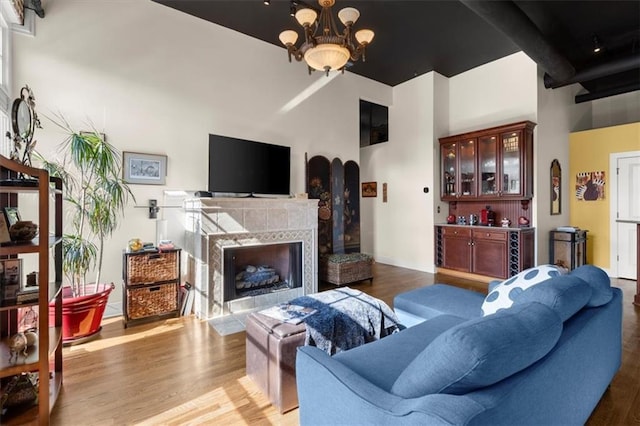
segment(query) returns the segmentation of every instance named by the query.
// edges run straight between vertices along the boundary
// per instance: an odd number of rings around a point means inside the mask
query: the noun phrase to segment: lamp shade
[[[313,10],[308,8],[303,8],[296,11],[295,17],[298,22],[301,26],[310,25],[314,23],[317,17],[317,13]]]
[[[365,29],[361,29],[363,30],[360,30],[355,33],[355,37],[358,42],[359,43],[365,45],[371,43],[374,37],[375,33],[371,30]]]
[[[286,46],[289,44],[293,44],[292,45],[296,43],[298,37],[298,33],[292,30],[286,30],[282,32],[281,32],[279,36],[279,40]]]
[[[321,44],[307,50],[304,55],[304,59],[311,68],[321,71],[326,71],[328,67],[331,70],[337,70],[342,68],[347,62],[350,57],[350,54],[348,49],[339,45],[333,44]]]
[[[359,11],[357,9],[350,7],[341,9],[338,13],[338,16],[341,22],[346,26],[349,24],[354,24],[358,19],[360,15]]]

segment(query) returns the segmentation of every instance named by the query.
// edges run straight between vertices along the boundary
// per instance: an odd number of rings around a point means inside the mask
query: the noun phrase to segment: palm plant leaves
[[[77,132],[72,129],[63,117],[59,116],[54,123],[64,130],[68,136],[60,146],[60,151],[63,157],[62,161],[49,160],[37,155],[44,168],[53,176],[59,177],[63,180],[66,204],[72,207],[70,224],[72,232],[63,236],[63,269],[72,282],[75,294],[82,294],[86,279],[86,274],[92,267],[96,267],[96,283],[100,283],[104,245],[104,241],[117,229],[119,220],[122,216],[129,197],[135,199],[128,185],[121,177],[120,153],[97,131],[87,132]]]

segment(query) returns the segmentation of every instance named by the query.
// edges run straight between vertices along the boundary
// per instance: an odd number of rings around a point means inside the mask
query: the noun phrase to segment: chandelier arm
[[[315,30],[311,29],[311,25],[305,25],[304,28],[305,40],[305,44],[311,44],[315,42],[315,38],[314,36]]]
[[[343,32],[344,42],[344,46],[348,48],[351,52],[355,47],[353,42],[352,33],[352,24],[347,24],[349,25],[346,25]]]
[[[366,48],[366,44],[358,44],[357,48],[355,48],[352,52],[351,59],[354,61],[358,61],[361,57],[363,62],[366,62],[366,58],[365,54]]]

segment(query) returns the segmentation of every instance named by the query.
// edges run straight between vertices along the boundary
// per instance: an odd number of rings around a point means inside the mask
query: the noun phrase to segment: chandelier
[[[330,70],[338,70],[344,72],[345,66],[349,60],[356,61],[362,57],[363,63],[365,59],[365,50],[374,38],[374,31],[366,29],[362,29],[353,34],[353,26],[360,16],[359,10],[351,7],[341,9],[338,13],[338,17],[344,26],[343,33],[339,32],[331,12],[331,7],[335,4],[335,0],[317,0],[322,9],[319,15],[317,11],[309,5],[302,2],[293,0],[292,5],[293,10],[298,5],[304,5],[295,12],[295,18],[304,30],[304,41],[299,48],[295,46],[299,34],[292,30],[284,30],[279,36],[280,40],[287,48],[290,63],[292,56],[298,61],[304,59],[308,66],[309,74],[313,70],[325,71],[328,77]]]

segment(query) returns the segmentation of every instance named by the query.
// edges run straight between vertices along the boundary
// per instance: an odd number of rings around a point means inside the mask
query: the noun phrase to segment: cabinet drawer
[[[586,231],[569,232],[559,231],[552,231],[550,232],[552,240],[565,241],[569,241],[573,242],[578,241],[582,241],[586,239]]]
[[[473,239],[480,239],[500,241],[507,241],[507,231],[486,230],[488,231],[482,230],[473,230]]]
[[[149,283],[173,280],[178,280],[178,270],[177,251],[169,252],[147,253],[139,254],[127,254],[126,258],[127,268],[126,285],[139,285]]]
[[[461,227],[457,227],[446,226],[442,227],[442,234],[446,236],[472,237],[471,236],[471,229]]]
[[[136,319],[173,312],[178,310],[177,299],[178,286],[177,282],[164,284],[138,287],[126,287],[127,307],[127,317],[130,319]]]

